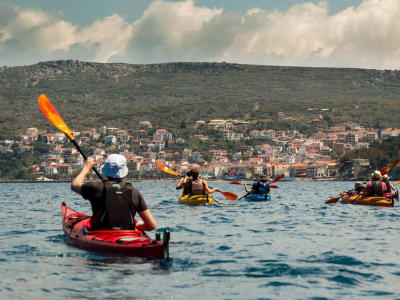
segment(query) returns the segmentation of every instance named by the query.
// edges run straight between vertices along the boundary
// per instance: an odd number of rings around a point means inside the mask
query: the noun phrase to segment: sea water
[[[354,184],[350,182],[278,182],[279,189],[272,189],[272,201],[266,202],[231,201],[216,193],[215,198],[224,204],[218,205],[193,207],[179,204],[177,200],[179,194],[173,182],[144,182],[133,184],[140,190],[158,224],[157,232],[162,232],[166,227],[171,228],[170,261],[108,256],[74,248],[66,244],[61,224],[60,204],[64,201],[72,208],[83,213],[90,213],[90,204],[71,191],[69,183],[0,183],[0,299],[60,299],[65,298],[88,299],[120,298],[127,299],[368,299],[400,299],[400,207],[380,207],[347,205],[343,204],[325,205],[325,201],[338,195],[341,190],[350,190]],[[240,196],[244,194],[243,188],[223,182],[211,183],[222,190],[234,192]]]

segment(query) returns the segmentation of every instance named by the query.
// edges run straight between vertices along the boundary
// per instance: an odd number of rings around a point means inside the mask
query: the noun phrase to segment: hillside
[[[353,120],[367,126],[375,126],[378,120],[381,126],[400,126],[400,120],[397,116],[400,111],[400,71],[389,71],[354,69],[312,68],[245,65],[221,63],[174,63],[147,65],[113,64],[91,63],[71,60],[43,62],[31,66],[9,67],[0,67],[0,136],[7,137],[24,130],[28,127],[49,128],[49,124],[38,109],[37,98],[41,93],[46,93],[71,128],[78,129],[102,125],[135,128],[139,120],[149,120],[158,127],[175,128],[184,120],[188,124],[200,119],[235,118],[259,121],[259,127],[288,127],[309,130],[315,128],[311,123],[312,118],[323,116],[320,126],[326,126],[346,120]],[[278,121],[276,114],[283,111],[288,120]]]

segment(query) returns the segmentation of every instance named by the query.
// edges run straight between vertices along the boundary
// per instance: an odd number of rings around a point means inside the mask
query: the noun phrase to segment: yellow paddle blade
[[[49,121],[56,127],[61,131],[66,134],[68,138],[72,141],[75,139],[72,135],[68,127],[63,120],[46,95],[43,94],[39,96],[38,100],[38,104],[42,112]]]
[[[182,177],[184,176],[170,169],[164,165],[160,162],[159,161],[157,165],[160,170],[164,172],[175,176]]]

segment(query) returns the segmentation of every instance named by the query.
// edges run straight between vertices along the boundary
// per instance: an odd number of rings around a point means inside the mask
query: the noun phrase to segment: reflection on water
[[[224,205],[192,207],[178,204],[178,194],[173,183],[135,183],[136,187],[141,191],[158,223],[157,233],[167,227],[171,228],[170,261],[103,255],[74,248],[66,244],[61,225],[60,207],[62,200],[82,213],[90,213],[89,203],[72,193],[68,183],[0,184],[0,274],[0,297],[5,298],[46,298],[53,299],[69,297],[82,299],[115,298],[147,299],[157,297],[179,299],[195,298],[257,299],[267,297],[277,299],[309,298],[334,299],[342,298],[355,299],[362,297],[374,299],[380,296],[396,297],[400,292],[397,282],[400,276],[399,207],[383,208],[337,204],[325,206],[324,201],[336,196],[340,190],[349,190],[352,186],[352,182],[280,182],[279,188],[272,191],[272,201],[255,203],[244,201],[229,201],[219,194],[215,198]],[[217,182],[212,185],[241,195],[245,193],[241,187]]]

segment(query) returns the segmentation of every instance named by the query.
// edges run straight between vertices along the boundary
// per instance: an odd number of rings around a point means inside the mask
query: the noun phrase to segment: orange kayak
[[[383,197],[375,196],[362,198],[357,194],[349,196],[345,193],[342,197],[343,203],[358,205],[382,206],[387,206],[385,207],[394,206],[394,199],[390,199]]]

